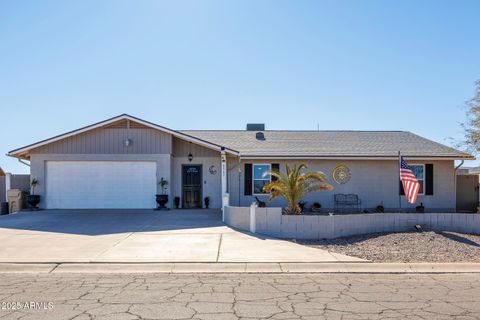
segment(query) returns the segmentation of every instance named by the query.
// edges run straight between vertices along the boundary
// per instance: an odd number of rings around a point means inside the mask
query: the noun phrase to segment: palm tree
[[[271,175],[274,179],[268,184],[264,186],[264,191],[270,193],[270,197],[269,202],[281,196],[289,203],[285,209],[285,214],[297,215],[301,214],[301,209],[298,204],[307,194],[324,190],[333,190],[332,186],[326,183],[327,179],[326,175],[321,172],[310,172],[302,173],[301,171],[307,168],[306,164],[302,163],[297,166],[296,164],[291,167],[287,164],[286,167],[286,174],[280,172],[276,170],[270,171],[265,173],[264,176]]]

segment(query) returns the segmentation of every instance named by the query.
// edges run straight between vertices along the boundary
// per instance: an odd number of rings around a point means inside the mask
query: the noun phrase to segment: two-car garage
[[[143,208],[155,208],[155,195],[157,191],[157,165],[155,161],[45,161],[45,192],[46,208],[55,209],[77,209],[120,208],[124,209]]]

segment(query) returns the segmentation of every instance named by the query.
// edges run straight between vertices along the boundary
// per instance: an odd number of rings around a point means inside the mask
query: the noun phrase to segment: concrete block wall
[[[279,238],[290,239],[328,239],[373,233],[413,231],[415,225],[420,224],[425,230],[446,231],[480,234],[480,214],[446,213],[394,213],[360,214],[326,216],[312,215],[302,215],[296,216],[282,215],[281,208],[256,208],[255,217],[256,233]],[[249,231],[250,219],[250,207],[227,207],[225,213],[225,224],[242,230]]]
[[[224,221],[226,224],[235,228],[248,231],[249,229],[250,217],[250,213],[249,208],[239,207],[232,207],[228,206],[224,208]]]

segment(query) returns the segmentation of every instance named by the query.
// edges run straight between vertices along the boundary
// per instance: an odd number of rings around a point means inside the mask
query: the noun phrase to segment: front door
[[[202,165],[183,165],[182,170],[182,183],[183,195],[182,200],[183,198],[182,208],[202,208]]]

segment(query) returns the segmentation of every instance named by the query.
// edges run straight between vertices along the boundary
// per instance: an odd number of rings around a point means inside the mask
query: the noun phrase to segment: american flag
[[[407,201],[413,205],[416,201],[417,197],[420,187],[420,185],[413,172],[401,155],[400,157],[400,179],[402,183]]]

